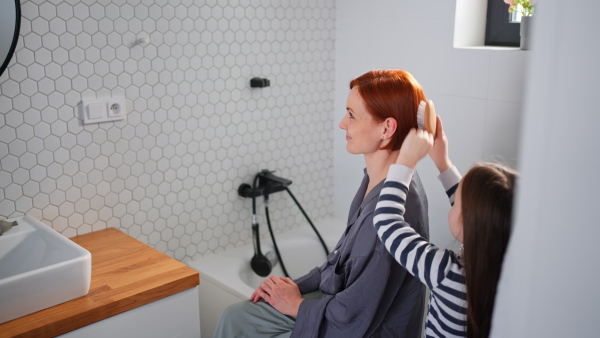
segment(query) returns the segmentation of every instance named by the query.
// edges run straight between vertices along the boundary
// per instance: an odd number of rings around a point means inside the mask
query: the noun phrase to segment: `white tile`
[[[65,102],[64,95],[59,92],[55,91],[48,96],[48,103],[51,107],[58,108],[64,106]]]
[[[39,90],[42,94],[48,95],[54,92],[55,90],[55,86],[54,81],[48,78],[43,78],[38,82],[38,86]]]
[[[39,35],[37,36],[42,36],[50,31],[50,28],[48,24],[48,20],[38,17],[31,21],[31,28],[35,34]]]
[[[61,120],[57,120],[52,123],[51,126],[52,133],[57,136],[61,136],[65,134],[67,131],[67,126],[65,122]]]
[[[49,178],[56,179],[62,175],[63,175],[63,166],[58,163],[55,162],[50,164],[47,168],[47,174]],[[44,191],[48,193],[51,191]]]
[[[65,195],[64,191],[59,190],[55,190],[49,195],[50,199],[50,203],[54,206],[60,206],[61,204],[65,202]]]
[[[26,68],[22,65],[18,64],[16,64],[7,69],[8,73],[9,71],[10,79],[17,82],[21,82],[27,78],[27,73]]]
[[[34,63],[30,65],[27,68],[28,77],[34,80],[38,81],[44,77],[45,76],[44,67],[39,63]],[[42,61],[37,58],[38,55],[36,53],[36,62],[38,62]],[[43,61],[49,61],[49,58],[48,60],[44,59]]]
[[[15,51],[15,58],[19,64],[23,65],[24,66],[28,66],[34,62],[34,55],[32,51],[32,50],[25,48],[17,51]]]
[[[49,198],[47,194],[46,194],[40,193],[42,194],[36,194],[34,198],[33,196],[33,206],[37,208],[38,209],[44,209],[49,203]]]
[[[16,184],[21,186],[26,183],[29,179],[29,171],[23,168],[19,168],[12,172],[12,182]]]
[[[91,17],[99,21],[100,20],[103,18],[104,18],[105,14],[104,7],[96,2],[89,7],[89,12]]]
[[[322,17],[334,17],[334,10],[295,10],[288,4],[265,8],[259,0],[248,12],[227,2],[189,8],[164,1],[147,7],[125,2],[102,5],[91,2],[52,2],[43,4],[51,10],[39,14],[37,5],[24,4],[23,47],[17,51],[11,79],[2,82],[0,99],[22,116],[22,120],[4,114],[1,140],[12,153],[20,155],[21,168],[10,166],[10,155],[2,160],[15,175],[17,185],[28,184],[21,173],[28,171],[33,183],[27,185],[27,196],[1,203],[8,214],[29,208],[28,197],[32,200],[31,213],[54,223],[53,227],[65,233],[80,234],[115,224],[135,235],[144,236],[140,222],[152,220],[161,234],[169,226],[176,241],[153,238],[158,247],[179,258],[204,252],[247,240],[250,236],[247,230],[230,238],[231,232],[213,231],[221,221],[243,222],[247,217],[239,217],[230,205],[238,201],[237,195],[223,192],[235,189],[230,181],[248,173],[237,173],[243,163],[275,158],[270,155],[243,156],[239,163],[228,158],[241,142],[251,142],[246,151],[265,152],[278,145],[274,140],[283,136],[280,130],[244,140],[242,133],[249,128],[229,128],[234,112],[259,109],[265,113],[249,117],[257,119],[250,129],[257,130],[257,122],[272,117],[271,110],[294,106],[303,101],[297,97],[299,89],[315,88],[305,84],[320,77],[307,72],[331,73],[323,79],[333,80],[333,66],[316,70],[319,58],[332,60],[334,35],[320,34],[319,30],[332,29]],[[132,113],[126,123],[83,127],[78,124],[73,108],[83,97],[111,95],[116,92],[129,97]],[[254,71],[268,73],[302,72],[307,74],[290,78],[286,88],[275,87],[264,91],[279,99],[250,96],[247,83]],[[130,204],[131,191],[145,186],[147,195],[162,193],[146,213],[138,213],[140,205]],[[208,200],[213,206],[202,219],[207,202],[189,203],[187,189],[194,189],[196,195],[215,194],[218,198]],[[211,231],[204,236],[182,237],[184,228],[196,229],[190,222],[209,223]],[[151,32],[152,45],[136,50],[129,45],[141,30]],[[117,197],[111,201],[95,196],[94,186]],[[319,143],[326,129],[319,129],[305,141]],[[320,86],[321,93],[305,94],[317,101],[330,99]],[[331,51],[319,55],[298,50],[314,47]],[[322,114],[329,106],[316,101],[314,114]],[[232,33],[252,27],[259,31],[248,36]],[[283,129],[299,120],[292,118],[273,127]],[[261,19],[285,16],[286,11],[290,19],[256,21],[251,15]],[[297,165],[296,161],[283,161],[283,165]],[[276,57],[270,51],[286,51]],[[248,63],[267,63],[247,68]],[[117,201],[122,195],[127,206]],[[246,126],[251,121],[235,121]],[[307,40],[320,40],[311,45]],[[313,161],[310,156],[301,161]],[[100,176],[98,168],[105,168]],[[315,158],[328,158],[323,154]]]
[[[9,79],[10,80],[7,80],[1,84],[0,85],[0,90],[1,88],[3,94],[10,98],[13,98],[17,96],[19,92],[19,85],[18,83],[14,81]],[[10,69],[9,72],[10,74]]]
[[[47,33],[42,36],[42,44],[48,52],[53,51],[59,46],[59,39],[56,33]]]
[[[32,153],[29,152],[25,153],[19,157],[19,164],[20,168],[23,168],[28,170],[33,168],[37,165],[37,161],[36,156]]]
[[[19,156],[23,155],[26,151],[26,144],[24,141],[20,140],[16,139],[18,140],[14,140],[8,145],[9,153],[14,156]],[[12,159],[9,161],[12,162]]]
[[[23,185],[23,194],[26,196],[31,197],[35,197],[40,192],[39,183],[34,181],[30,180]]]
[[[31,107],[31,101],[29,97],[22,94],[18,94],[13,100],[13,108],[16,110],[24,113],[25,112]]]
[[[46,19],[49,20],[53,18],[57,15],[56,7],[52,4],[48,2],[45,2],[39,5],[39,12],[41,17]]]
[[[37,182],[41,182],[46,176],[46,168],[42,165],[35,165],[30,171],[30,177],[33,181]]]
[[[69,160],[63,164],[63,171],[65,175],[69,175],[67,176],[70,180],[73,175],[75,175],[79,170],[78,163],[72,160]]]
[[[56,182],[54,179],[47,177],[40,182],[40,191],[45,192],[43,193],[49,194],[56,190]]]
[[[57,163],[62,164],[66,163],[69,159],[69,151],[65,148],[60,148],[53,152],[54,158],[54,159]]]
[[[47,96],[40,93],[35,93],[31,98],[31,105],[33,108],[40,109],[40,110],[46,108],[48,105],[48,101]]]
[[[74,13],[73,11],[73,7],[71,6],[66,3],[60,3],[56,8],[58,17],[64,20],[67,20],[73,17]]]
[[[16,128],[21,124],[23,123],[23,117],[21,113],[14,111],[10,111],[4,118],[5,124],[11,127]]]
[[[79,16],[76,15],[76,17],[68,19],[66,23],[67,25],[67,30],[72,34],[77,36],[77,38],[78,42],[80,42],[79,37],[82,35],[80,34],[83,30],[83,24],[79,17]],[[83,45],[82,47],[79,43],[77,44],[81,47],[85,48]],[[84,35],[89,38],[89,35]]]
[[[82,20],[86,19],[89,15],[89,7],[87,6],[83,3],[78,3],[73,7],[73,11],[74,17],[78,18],[78,19]]]

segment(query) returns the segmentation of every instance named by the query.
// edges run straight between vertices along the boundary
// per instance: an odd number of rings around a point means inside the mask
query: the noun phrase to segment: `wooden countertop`
[[[75,242],[89,251],[92,256],[92,269],[90,290],[87,295],[5,323],[0,324],[0,337],[53,337],[79,328],[199,285],[199,272],[114,228],[104,230],[70,238]]]

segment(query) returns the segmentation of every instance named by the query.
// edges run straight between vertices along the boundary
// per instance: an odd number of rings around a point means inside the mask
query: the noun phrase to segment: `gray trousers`
[[[239,337],[258,338],[268,337],[279,338],[286,338],[290,337],[292,331],[296,320],[281,313],[268,304],[263,301],[253,303],[250,301],[243,301],[234,304],[225,309],[219,321],[214,334],[214,338],[235,338]]]
[[[232,305],[225,309],[219,320],[214,334],[214,338],[237,338],[241,337],[254,338],[263,338],[267,337],[278,338],[286,338],[290,337],[295,325],[295,319],[281,313],[268,304],[261,300],[255,304],[250,301],[243,301]],[[315,291],[301,296],[306,299],[319,299],[324,295],[319,291]]]

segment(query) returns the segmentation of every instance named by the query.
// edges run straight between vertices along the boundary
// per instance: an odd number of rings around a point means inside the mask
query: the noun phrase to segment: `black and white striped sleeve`
[[[459,271],[461,267],[455,266],[455,257],[452,251],[439,249],[415,232],[404,219],[405,203],[409,185],[414,171],[406,166],[393,164],[390,168],[386,181],[380,195],[375,212],[374,221],[376,230],[379,237],[392,256],[413,275],[418,278],[431,289],[437,288],[439,284],[455,270]]]

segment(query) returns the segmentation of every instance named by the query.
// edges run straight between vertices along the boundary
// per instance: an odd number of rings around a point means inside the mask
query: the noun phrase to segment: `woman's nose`
[[[340,122],[339,125],[340,128],[346,130],[346,125],[345,120],[346,122],[346,116],[344,116]]]

